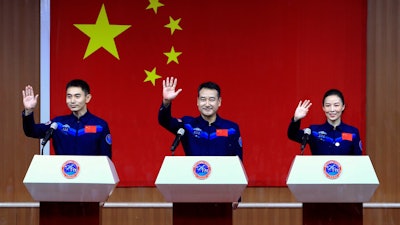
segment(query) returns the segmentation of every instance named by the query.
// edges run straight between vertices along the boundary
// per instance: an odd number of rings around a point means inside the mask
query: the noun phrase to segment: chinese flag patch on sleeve
[[[216,136],[218,136],[227,137],[228,135],[228,129],[217,129],[216,132]]]
[[[353,137],[354,136],[350,133],[342,133],[342,140],[345,140],[352,141]]]

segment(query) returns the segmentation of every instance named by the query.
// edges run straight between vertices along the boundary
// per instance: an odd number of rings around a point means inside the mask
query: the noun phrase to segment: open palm
[[[33,89],[31,86],[28,86],[25,88],[26,89],[22,91],[23,99],[24,108],[27,109],[31,110],[35,108],[37,104],[38,96],[38,95],[35,96]]]
[[[177,80],[177,79],[172,77],[170,78],[167,77],[164,81],[163,79],[163,99],[166,100],[170,101],[176,98],[178,94],[183,90],[181,89],[176,90]]]
[[[305,100],[304,102],[300,101],[296,109],[294,114],[294,118],[296,121],[305,118],[308,113],[310,106],[311,108],[312,102],[311,104],[310,100]]]

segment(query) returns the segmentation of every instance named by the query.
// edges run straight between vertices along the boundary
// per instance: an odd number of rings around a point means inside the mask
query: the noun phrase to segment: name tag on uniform
[[[228,129],[217,129],[216,132],[216,136],[228,137]]]

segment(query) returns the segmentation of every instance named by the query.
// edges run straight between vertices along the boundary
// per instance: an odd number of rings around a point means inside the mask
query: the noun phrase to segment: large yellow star
[[[115,57],[119,59],[118,51],[117,50],[114,39],[116,37],[130,27],[132,25],[110,25],[108,19],[105,8],[104,4],[103,4],[97,19],[96,24],[74,24],[78,29],[90,37],[90,39],[84,56],[84,60],[86,58],[96,51],[102,47]]]
[[[182,52],[175,52],[175,50],[173,46],[172,47],[170,51],[171,52],[165,52],[164,55],[166,55],[168,58],[167,64],[168,64],[172,61],[176,62],[175,63],[179,64],[178,60],[178,56],[182,54]]]
[[[142,82],[146,82],[151,81],[153,85],[154,87],[155,85],[156,78],[157,79],[161,78],[161,76],[156,74],[156,68],[155,66],[151,72],[146,70],[144,70],[147,76],[145,80]]]
[[[160,7],[164,6],[164,4],[160,3],[159,0],[149,0],[150,4],[147,6],[146,10],[150,9],[154,9],[152,10],[156,13],[154,14],[157,14],[157,9]]]
[[[171,29],[171,35],[173,35],[174,31],[177,30],[182,30],[182,29],[179,25],[180,20],[181,22],[181,18],[180,18],[176,20],[174,20],[170,15],[169,20],[170,20],[169,24],[165,24],[167,25],[163,26]]]

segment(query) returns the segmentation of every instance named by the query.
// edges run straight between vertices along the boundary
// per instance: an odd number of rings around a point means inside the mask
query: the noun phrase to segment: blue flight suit
[[[103,155],[108,156],[111,160],[112,154],[112,144],[110,131],[107,122],[87,111],[84,115],[78,119],[74,114],[55,117],[53,120],[47,123],[35,124],[33,113],[27,116],[25,116],[23,111],[23,129],[26,136],[34,138],[44,138],[47,131],[49,130],[51,123],[56,122],[58,125],[52,136],[53,142],[52,142],[56,155]]]
[[[362,146],[358,129],[352,126],[342,123],[338,126],[334,127],[327,122],[323,124],[319,125],[312,125],[309,127],[311,130],[311,134],[309,138],[308,143],[310,147],[312,155],[362,155]],[[293,117],[288,128],[288,135],[289,139],[301,143],[304,131],[300,129],[300,120],[294,122]]]
[[[231,121],[223,119],[217,115],[216,121],[210,124],[200,116],[195,118],[194,117],[186,116],[180,119],[174,118],[171,115],[171,104],[165,108],[162,103],[158,115],[159,124],[175,135],[180,128],[185,128],[185,133],[181,138],[181,142],[186,156],[238,156],[242,161],[242,141],[238,124]]]

